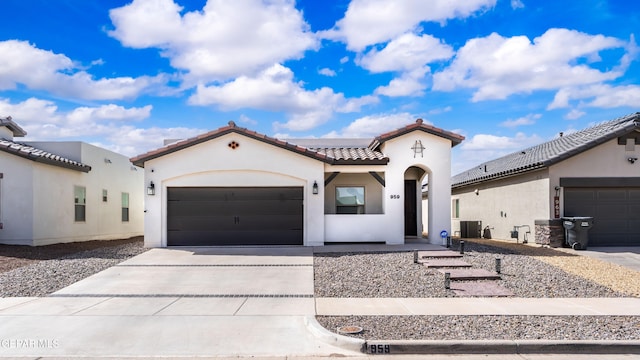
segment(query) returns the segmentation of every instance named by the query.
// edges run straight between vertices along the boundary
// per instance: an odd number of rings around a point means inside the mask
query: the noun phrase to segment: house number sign
[[[390,199],[400,199],[400,195],[395,194],[391,194],[393,195],[390,195]]]

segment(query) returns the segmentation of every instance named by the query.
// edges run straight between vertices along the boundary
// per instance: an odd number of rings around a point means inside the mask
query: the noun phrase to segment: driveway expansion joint
[[[94,297],[125,298],[151,298],[155,297],[159,298],[168,297],[191,298],[313,298],[314,294],[52,294],[47,297],[66,297],[71,298]]]

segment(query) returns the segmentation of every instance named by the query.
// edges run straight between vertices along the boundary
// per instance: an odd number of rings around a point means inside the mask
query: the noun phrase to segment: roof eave
[[[455,189],[496,180],[511,177],[534,171],[549,167],[544,163],[540,162],[528,166],[506,171],[499,172],[458,183],[452,183],[451,188]]]

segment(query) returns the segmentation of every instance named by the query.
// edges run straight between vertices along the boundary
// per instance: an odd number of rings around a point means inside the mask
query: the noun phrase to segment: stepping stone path
[[[462,260],[463,255],[457,252],[446,250],[440,251],[418,251],[418,262],[423,264],[426,268],[438,268],[439,273],[450,273],[450,288],[457,296],[474,296],[495,297],[514,296],[513,292],[506,288],[492,281],[486,280],[500,280],[501,276],[499,274],[482,269],[471,269],[472,265]]]
[[[423,260],[424,265],[429,268],[447,268],[451,267],[460,268],[467,268],[473,266],[458,258],[431,258],[433,259]]]

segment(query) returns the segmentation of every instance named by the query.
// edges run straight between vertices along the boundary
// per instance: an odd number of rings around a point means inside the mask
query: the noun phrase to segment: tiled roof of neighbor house
[[[486,162],[452,177],[452,187],[454,188],[496,179],[548,167],[559,162],[613,139],[626,135],[634,131],[640,131],[640,113],[635,113],[626,116],[602,123],[580,131],[564,135],[547,142]],[[635,141],[640,144],[640,132]]]
[[[340,165],[383,165],[388,163],[389,159],[378,148],[383,142],[415,130],[419,130],[450,139],[454,146],[462,141],[464,137],[428,125],[424,125],[422,120],[418,119],[416,123],[392,132],[382,135],[371,142],[361,139],[306,139],[290,140],[300,143],[296,144],[267,136],[245,128],[237,127],[234,122],[230,120],[229,125],[192,138],[174,142],[158,149],[131,158],[131,162],[135,165],[143,167],[145,162],[230,133],[236,133],[319,160],[329,164]]]
[[[423,119],[417,119],[415,123],[392,131],[381,135],[377,137],[370,143],[369,148],[376,151],[384,142],[416,130],[422,131],[450,140],[452,143],[452,147],[457,145],[464,140],[464,136],[435,127],[424,123]]]
[[[91,170],[91,166],[39,149],[29,145],[17,143],[13,141],[2,139],[0,139],[0,151],[19,156],[23,158],[37,162],[83,172],[88,172]]]
[[[13,121],[11,116],[7,116],[6,118],[0,118],[0,126],[5,127],[6,127],[11,131],[13,132],[13,136],[16,137],[23,137],[27,135],[26,131],[19,126]]]

